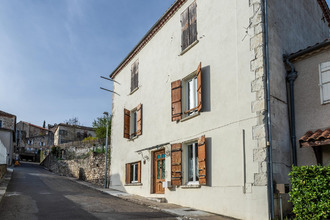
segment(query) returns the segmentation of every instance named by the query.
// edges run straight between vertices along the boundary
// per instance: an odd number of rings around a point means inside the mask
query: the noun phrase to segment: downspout
[[[272,150],[272,145],[271,126],[271,122],[270,101],[270,86],[269,65],[269,47],[268,42],[269,44],[268,31],[268,1],[264,0],[263,4],[264,10],[263,17],[264,15],[264,40],[265,48],[264,46],[265,60],[265,64],[266,86],[266,91],[267,113],[267,144],[268,166],[268,173],[267,171],[268,177],[268,195],[269,215],[269,219],[274,219],[274,205],[273,172]]]
[[[289,83],[289,98],[290,118],[291,124],[290,122],[291,132],[291,139],[292,157],[292,161],[294,166],[297,166],[297,154],[296,147],[295,120],[295,115],[294,96],[294,82],[297,77],[297,73],[295,70],[294,66],[289,60],[289,58],[286,58],[285,61],[288,66],[290,66],[291,71],[288,73],[286,78]]]

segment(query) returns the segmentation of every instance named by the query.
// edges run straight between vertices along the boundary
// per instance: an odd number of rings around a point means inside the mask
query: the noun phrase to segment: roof
[[[59,123],[61,124],[56,125],[56,129],[54,130],[57,130],[59,126],[67,127],[71,127],[80,129],[87,130],[95,131],[96,130],[92,127],[89,127],[77,125],[72,125],[64,123]]]
[[[317,43],[313,45],[290,54],[287,56],[285,56],[285,59],[287,59],[290,61],[296,61],[320,52],[324,51],[330,48],[330,39],[328,38],[321,42]]]
[[[300,147],[312,147],[317,146],[330,145],[330,128],[328,128],[324,130],[319,129],[314,132],[313,131],[309,131],[299,139]]]
[[[134,57],[152,38],[164,25],[187,0],[176,0],[171,6],[162,16],[151,28],[138,43],[133,49],[116,68],[110,75],[110,78],[114,79],[115,76],[131,61]]]
[[[327,3],[326,0],[317,0],[322,10],[324,17],[324,18],[328,23],[329,28],[330,26],[330,11]]]
[[[35,125],[27,122],[23,122],[29,125],[43,130],[50,131],[49,129],[44,128],[40,126]]]
[[[16,116],[8,113],[0,110],[0,116],[11,117],[16,117]]]

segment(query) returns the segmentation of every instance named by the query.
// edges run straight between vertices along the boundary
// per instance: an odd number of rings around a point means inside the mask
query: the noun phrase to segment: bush
[[[293,204],[293,212],[296,216],[296,219],[302,219],[300,220],[311,219],[325,219],[330,217],[330,167],[318,166],[307,166],[295,167],[295,165],[290,173],[289,173],[292,186],[292,190],[290,192],[290,200]]]
[[[91,136],[87,137],[82,140],[84,142],[89,141],[96,140],[96,138]]]

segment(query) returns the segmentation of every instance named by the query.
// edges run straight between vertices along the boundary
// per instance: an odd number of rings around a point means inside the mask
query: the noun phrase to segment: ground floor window
[[[198,172],[198,143],[196,142],[187,145],[187,160],[188,180],[188,184],[198,184],[199,177]]]
[[[137,183],[141,183],[141,163],[140,161],[138,162],[130,163],[126,164],[126,184]]]

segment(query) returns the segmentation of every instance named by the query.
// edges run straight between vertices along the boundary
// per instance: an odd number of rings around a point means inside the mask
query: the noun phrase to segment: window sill
[[[139,86],[137,87],[132,91],[127,95],[131,95],[136,92],[139,88]]]
[[[191,115],[187,116],[180,120],[180,122],[183,122],[190,119],[195,117],[201,114],[199,113],[201,112],[197,112]]]
[[[132,183],[128,184],[123,185],[125,186],[141,186],[144,184],[140,183]]]
[[[199,184],[192,184],[188,185],[182,185],[181,188],[184,189],[192,189],[201,188],[201,185]]]
[[[181,56],[191,49],[193,47],[200,41],[196,40],[192,43],[179,54],[179,56]]]
[[[128,141],[133,141],[138,138],[138,136],[134,136],[134,137],[128,139]]]

